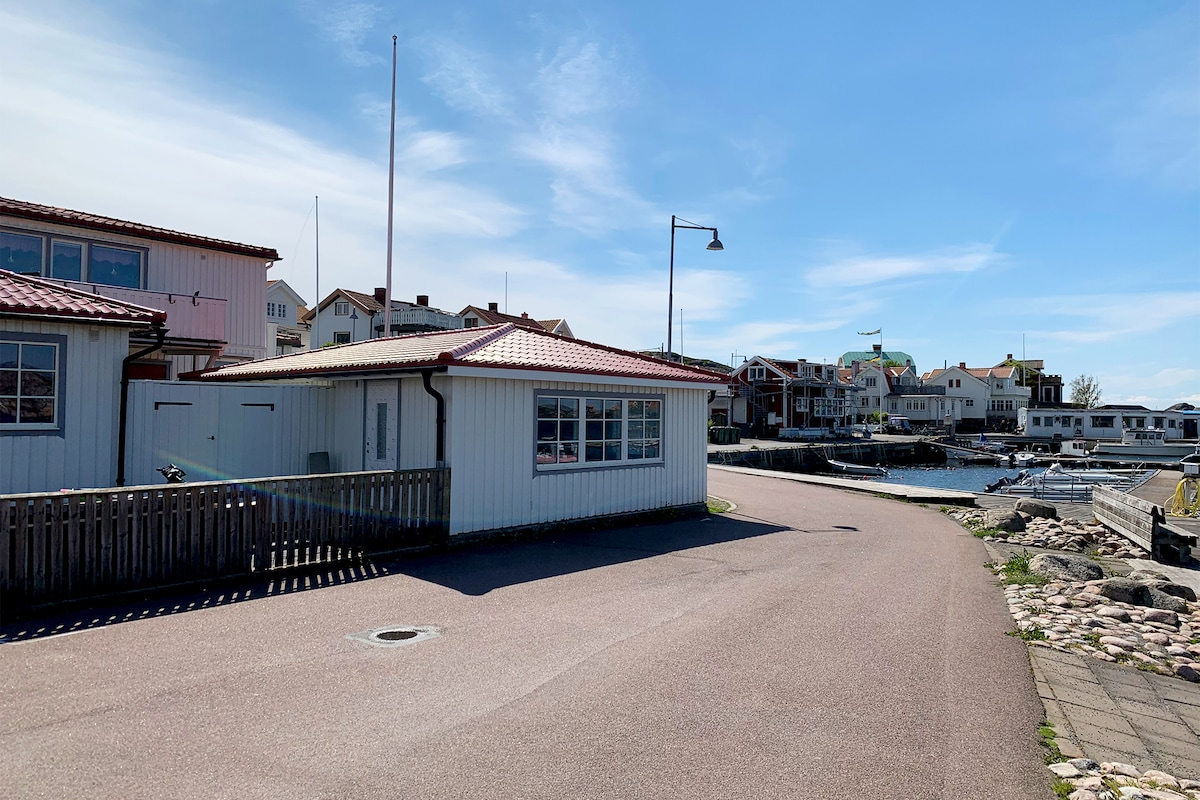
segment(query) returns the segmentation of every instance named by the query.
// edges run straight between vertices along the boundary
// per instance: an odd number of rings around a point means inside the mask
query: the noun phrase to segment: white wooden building
[[[52,491],[69,488],[113,486],[118,470],[121,380],[132,330],[153,336],[167,318],[162,312],[100,297],[0,269],[0,494]]]
[[[449,467],[451,472],[450,534],[510,528],[702,504],[706,497],[706,437],[708,393],[727,380],[723,375],[511,324],[496,326],[378,339],[227,367],[197,376],[200,381],[326,381],[329,386],[328,452],[332,471]]]
[[[13,272],[40,277],[101,296],[166,312],[168,332],[161,351],[144,356],[136,371],[138,377],[169,379],[181,372],[268,356],[266,315],[267,269],[280,258],[276,250],[212,238],[93,214],[0,197],[0,260]],[[130,345],[137,349],[144,340],[135,333]]]

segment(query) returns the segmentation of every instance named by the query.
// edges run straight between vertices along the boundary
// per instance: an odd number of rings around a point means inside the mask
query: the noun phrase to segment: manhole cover
[[[435,637],[441,633],[439,627],[426,625],[415,626],[401,625],[391,625],[349,635],[346,638],[379,647],[396,647],[411,644]]]

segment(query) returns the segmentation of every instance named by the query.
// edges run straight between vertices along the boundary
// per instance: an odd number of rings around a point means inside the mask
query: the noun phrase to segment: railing
[[[463,327],[463,319],[456,315],[438,310],[425,308],[417,309],[393,309],[391,316],[391,327],[417,327],[441,329],[459,329]],[[379,313],[377,321],[382,324],[382,312]]]
[[[111,286],[97,283],[85,283],[59,280],[55,282],[68,287],[89,292],[111,299],[161,310],[167,314],[166,326],[171,338],[218,342],[226,342],[226,300],[189,294],[179,294]]]
[[[0,496],[0,606],[6,619],[38,607],[120,593],[316,564],[353,560],[368,554],[428,543],[446,535],[449,505],[449,469],[429,469],[265,478],[256,480],[163,485]]]

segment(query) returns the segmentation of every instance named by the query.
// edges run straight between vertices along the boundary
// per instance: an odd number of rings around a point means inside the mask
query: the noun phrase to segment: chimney
[[[881,353],[881,344],[874,344],[872,345],[874,353]]]
[[[968,368],[967,367],[966,362],[959,362],[959,368],[964,370]]]
[[[429,303],[429,295],[417,295],[416,300],[416,304],[419,306],[428,307]]]
[[[488,312],[494,312],[498,313],[498,302],[488,302]]]
[[[851,366],[851,372],[852,378],[856,378],[859,374],[861,369],[861,361],[857,360],[853,360]]]
[[[522,318],[527,319],[529,318],[529,316],[527,312],[522,312]]]
[[[374,299],[381,305],[385,302],[386,288],[382,287],[376,287],[374,291]]]

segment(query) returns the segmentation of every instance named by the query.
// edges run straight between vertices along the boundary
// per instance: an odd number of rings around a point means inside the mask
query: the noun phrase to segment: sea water
[[[1017,468],[982,466],[960,466],[958,467],[888,467],[888,475],[868,478],[872,481],[974,492],[983,492],[987,486],[1004,477],[1014,480],[1023,469]]]

